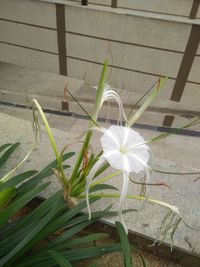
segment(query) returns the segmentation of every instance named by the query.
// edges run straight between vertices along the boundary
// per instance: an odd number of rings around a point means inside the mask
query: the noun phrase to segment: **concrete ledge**
[[[103,6],[94,4],[90,4],[87,6],[82,6],[80,2],[71,1],[67,0],[36,0],[34,1],[53,3],[63,4],[67,6],[70,6],[82,8],[94,10],[104,11],[112,13],[119,14],[134,16],[149,19],[154,19],[164,21],[179,23],[183,24],[196,25],[200,25],[200,21],[189,19],[182,17],[175,16],[173,15],[159,14],[151,12],[146,12],[133,10],[121,8],[112,8],[107,6]]]

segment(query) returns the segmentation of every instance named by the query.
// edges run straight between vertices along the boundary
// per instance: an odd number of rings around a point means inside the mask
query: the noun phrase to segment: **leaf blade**
[[[51,250],[48,252],[50,256],[54,258],[54,260],[58,263],[60,267],[73,267],[69,261],[60,253],[56,251],[52,250]]]

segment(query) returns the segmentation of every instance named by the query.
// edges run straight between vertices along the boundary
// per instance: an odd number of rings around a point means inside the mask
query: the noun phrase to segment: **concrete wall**
[[[112,85],[142,94],[162,75],[170,76],[168,82],[160,97],[165,100],[170,99],[183,102],[183,108],[187,108],[188,101],[192,101],[193,109],[199,112],[199,97],[191,97],[200,91],[200,46],[196,52],[195,47],[199,41],[199,31],[200,23],[198,19],[194,20],[195,17],[200,17],[199,8],[193,19],[189,18],[193,4],[193,0],[171,0],[167,1],[159,0],[117,0],[117,9],[104,6],[111,5],[112,1],[91,0],[88,7],[81,6],[80,1],[48,0],[44,1],[30,0],[0,0],[0,61],[12,63],[28,67],[62,74],[83,79],[84,77],[91,82],[97,82],[103,61],[109,48],[112,55],[111,64],[112,64],[110,81]],[[186,77],[185,84],[175,84],[185,72]],[[196,35],[198,40],[193,40]],[[171,95],[175,91],[175,97]],[[186,49],[188,44],[190,49]]]
[[[0,60],[3,61],[33,68],[59,73],[58,51],[57,40],[56,12],[54,4],[27,0],[0,0]]]

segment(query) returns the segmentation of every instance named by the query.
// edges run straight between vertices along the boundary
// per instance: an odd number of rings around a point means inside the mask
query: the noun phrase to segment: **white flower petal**
[[[133,158],[131,154],[126,154],[128,155],[125,155],[126,160],[128,163],[129,169],[125,171],[127,171],[136,173],[142,172],[140,171],[144,170],[144,165],[140,162],[134,158]]]
[[[119,145],[120,148],[123,144],[124,136],[124,129],[127,127],[113,125],[113,126],[110,127],[109,130],[118,141]],[[127,129],[129,129],[128,127]]]
[[[102,157],[106,158],[106,159],[111,166],[113,168],[119,170],[124,170],[124,162],[123,157],[125,156],[118,151],[116,150],[113,152],[115,153],[109,154],[108,151],[105,153],[103,153]]]
[[[101,157],[94,165],[91,170],[87,178],[86,187],[86,192],[85,190],[86,197],[87,209],[88,209],[89,221],[91,218],[91,211],[89,203],[89,189],[93,178],[95,174],[98,170],[101,165],[102,165],[105,160],[105,159]]]
[[[141,148],[143,147],[136,149],[129,151],[128,151],[127,155],[131,154],[134,155],[135,155],[141,159],[147,164],[150,156],[149,149],[147,148]]]
[[[114,135],[116,134],[113,134],[111,127],[108,129],[107,129],[103,136],[102,136],[100,140],[102,145],[103,149],[105,149],[109,147],[110,149],[114,148],[112,149],[119,149],[120,147],[120,140],[118,140],[118,138]]]
[[[142,144],[145,142],[144,138],[137,132],[130,128],[126,127],[128,130],[129,128],[129,133],[127,141],[125,145],[128,148],[136,145],[139,144],[141,145]]]
[[[126,155],[127,157],[132,158],[133,161],[134,159],[137,163],[139,168],[140,165],[142,169],[140,170],[144,170],[143,169],[148,167],[147,162],[135,154],[131,153],[130,153]],[[130,160],[132,159],[128,159]]]
[[[133,172],[137,173],[143,170],[148,167],[149,154],[149,150],[148,146],[144,144],[145,140],[140,134],[133,130],[127,127],[121,126],[111,126],[108,130],[104,132],[103,136],[101,138],[101,143],[103,148],[104,156],[112,167],[115,169],[123,170],[129,172]]]

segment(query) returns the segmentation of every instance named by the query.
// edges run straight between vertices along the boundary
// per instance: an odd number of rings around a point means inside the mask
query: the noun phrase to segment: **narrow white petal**
[[[119,104],[119,106],[122,112],[122,114],[125,120],[127,120],[126,114],[125,114],[122,102],[120,97],[116,92],[112,90],[113,96],[114,94],[117,100],[118,98],[118,101],[117,101]]]
[[[114,153],[108,153],[111,151],[105,151],[107,152],[103,154],[102,157],[106,158],[106,159],[112,168],[119,170],[124,170],[124,161],[123,159],[124,155],[122,154],[117,150],[116,150],[114,151],[112,152]]]
[[[135,154],[131,153],[130,153],[127,155],[134,158],[141,163],[144,167],[149,168],[148,164],[142,159]]]
[[[103,149],[104,147],[104,140],[110,138],[110,142],[114,142],[119,149],[120,147],[120,142],[117,138],[115,134],[111,131],[112,125],[110,128],[106,130],[104,134],[101,138],[101,142]]]
[[[106,118],[106,126],[108,123],[110,115],[110,111],[111,109],[109,100],[107,100],[108,106]]]
[[[145,141],[139,142],[131,145],[126,149],[130,150],[137,149],[141,147],[146,147],[148,149],[150,148],[146,145],[147,141],[143,140]]]
[[[123,155],[123,160],[124,166],[123,170],[129,173],[130,171],[131,173],[131,162],[128,161],[130,160],[128,160],[126,155]]]
[[[126,226],[125,223],[122,212],[123,208],[124,201],[125,201],[128,189],[129,175],[128,173],[124,171],[123,174],[123,184],[120,198],[119,203],[119,205],[118,214],[120,218],[120,222],[121,222],[125,230],[126,234],[128,234],[128,231]]]
[[[127,119],[126,114],[125,114],[122,102],[120,96],[113,90],[109,90],[105,92],[103,97],[104,101],[112,99],[117,102],[117,103],[119,107],[119,119],[121,122],[123,117],[126,121]]]
[[[130,132],[129,129],[130,128],[124,127],[124,134],[123,147],[126,147],[127,142],[129,135]]]
[[[116,150],[110,150],[110,151],[103,153],[103,157],[106,158],[108,158],[116,154],[117,153],[119,152]]]
[[[93,178],[95,174],[99,168],[103,163],[105,160],[105,159],[101,157],[95,164],[92,168],[87,178],[86,187],[86,192],[85,190],[86,198],[86,202],[88,211],[89,219],[90,221],[91,217],[91,211],[89,203],[89,189]]]

